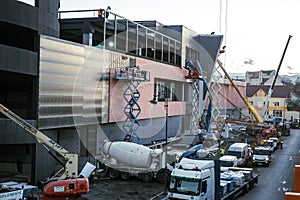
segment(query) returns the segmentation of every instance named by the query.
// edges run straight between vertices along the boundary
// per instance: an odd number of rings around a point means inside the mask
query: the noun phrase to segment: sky
[[[60,11],[65,10],[73,10],[94,9],[111,7],[111,11],[130,20],[155,20],[165,25],[183,25],[192,30],[200,34],[209,34],[213,32],[224,36],[222,46],[226,44],[226,53],[220,57],[227,71],[233,73],[245,73],[246,71],[269,70],[277,70],[281,58],[288,39],[289,35],[293,36],[290,40],[279,74],[282,75],[289,75],[300,74],[299,61],[297,57],[300,50],[300,1],[298,0],[184,0],[124,0],[61,0],[60,5]],[[249,59],[253,61],[251,65],[243,63]]]

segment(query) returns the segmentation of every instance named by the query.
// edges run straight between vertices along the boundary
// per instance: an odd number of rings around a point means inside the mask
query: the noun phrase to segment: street
[[[258,182],[250,192],[243,196],[237,199],[241,200],[266,199],[279,200],[285,199],[284,195],[286,191],[293,191],[293,173],[294,165],[297,164],[298,152],[300,149],[300,130],[296,129],[293,129],[290,136],[283,137],[284,140],[283,149],[279,149],[272,154],[272,164],[268,167],[257,167],[253,170],[257,173],[260,174]],[[143,199],[147,200],[164,191],[164,185],[156,182],[144,183],[134,178],[126,181],[119,179],[115,180],[109,179],[96,181],[91,187],[91,191],[86,197],[90,200],[104,200],[109,199],[114,200]]]
[[[257,167],[255,171],[260,174],[259,180],[257,185],[248,193],[242,197],[239,198],[239,200],[268,199],[277,200],[281,200],[285,199],[285,192],[293,190],[293,173],[294,165],[297,164],[298,154],[299,149],[300,150],[300,129],[291,129],[291,136],[282,137],[284,138],[283,149],[279,149],[272,154],[272,164],[268,167]]]

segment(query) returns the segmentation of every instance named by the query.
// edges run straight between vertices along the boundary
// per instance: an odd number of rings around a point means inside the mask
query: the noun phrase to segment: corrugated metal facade
[[[77,125],[99,124],[108,122],[109,78],[109,70],[112,66],[117,67],[129,65],[129,60],[121,60],[121,54],[70,42],[46,36],[41,36],[40,43],[40,66],[38,118],[38,128],[42,129],[71,127]]]

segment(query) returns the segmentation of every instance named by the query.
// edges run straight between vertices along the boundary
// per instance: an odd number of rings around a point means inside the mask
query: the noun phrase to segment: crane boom
[[[264,121],[260,116],[255,109],[247,100],[242,94],[231,78],[229,74],[227,72],[223,66],[221,61],[218,58],[217,61],[219,66],[223,71],[225,75],[228,79],[234,88],[245,104],[254,117],[258,123],[264,123]]]
[[[289,43],[292,36],[290,34],[286,44],[285,48],[280,61],[274,78],[271,86],[268,92],[268,93],[265,104],[262,115],[263,117],[267,118],[268,109],[269,105],[269,99],[270,99],[273,92],[273,89],[275,85],[277,79],[281,66],[282,63],[287,49]]]
[[[59,154],[64,158],[66,163],[62,163],[64,162],[57,160],[62,164],[63,164],[65,168],[64,172],[65,173],[60,176],[60,179],[71,178],[77,178],[78,174],[78,155],[76,154],[72,154],[70,153],[60,145],[37,129],[33,126],[24,120],[16,114],[1,104],[0,105],[0,112],[13,121],[17,124],[35,137],[38,142],[39,143],[44,146],[51,155],[56,156],[56,155],[51,152],[48,148],[49,147]]]

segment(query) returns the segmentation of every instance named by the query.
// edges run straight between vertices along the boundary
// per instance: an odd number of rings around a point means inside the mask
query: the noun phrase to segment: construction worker
[[[284,140],[280,139],[280,149],[284,148],[283,147],[283,141]]]
[[[220,154],[222,157],[225,153],[225,149],[223,148],[221,149],[220,150]]]
[[[281,133],[280,129],[277,133],[278,138],[280,138],[282,134]]]

